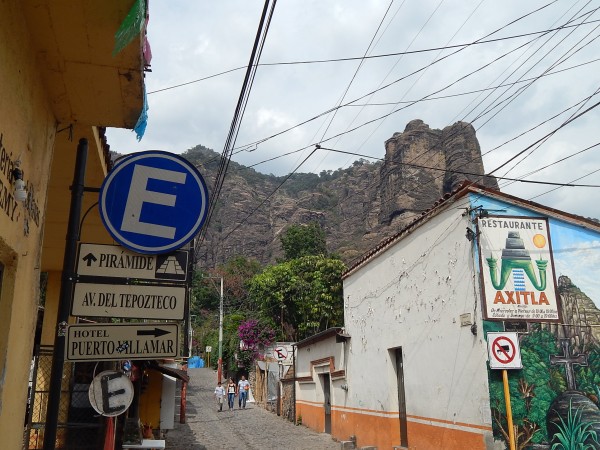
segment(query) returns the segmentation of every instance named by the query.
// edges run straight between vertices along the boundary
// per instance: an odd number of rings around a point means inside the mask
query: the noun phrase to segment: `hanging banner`
[[[529,217],[489,216],[478,220],[480,262],[484,301],[484,313],[486,319],[492,320],[560,322],[559,302],[547,219]]]

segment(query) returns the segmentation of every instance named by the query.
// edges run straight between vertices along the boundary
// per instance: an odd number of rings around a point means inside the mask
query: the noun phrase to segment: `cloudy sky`
[[[319,142],[325,147],[383,159],[385,140],[403,129],[410,120],[421,119],[431,127],[441,129],[460,120],[473,123],[484,155],[484,167],[488,173],[515,157],[494,175],[552,182],[600,185],[600,146],[582,151],[600,142],[600,107],[574,118],[600,101],[595,91],[600,88],[600,1],[437,0],[280,0],[276,6],[231,159],[265,173],[283,175],[295,170]],[[112,150],[123,153],[157,149],[180,153],[200,144],[222,153],[225,144],[251,52],[264,3],[256,0],[193,1],[173,0],[151,0],[148,33],[153,52],[152,71],[145,76],[150,109],[146,135],[138,144],[132,131],[110,129],[107,136]],[[500,181],[502,191],[583,216],[600,217],[597,187],[557,187]],[[318,149],[297,170],[301,172],[320,172],[349,166],[357,157]],[[341,59],[351,60],[290,64],[273,64]],[[341,104],[336,114],[322,114]],[[535,143],[559,127],[548,139]],[[253,144],[280,133],[257,145]]]

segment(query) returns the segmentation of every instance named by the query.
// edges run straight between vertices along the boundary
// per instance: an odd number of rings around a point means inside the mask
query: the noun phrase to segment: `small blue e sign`
[[[105,179],[100,190],[99,209],[102,220],[110,235],[123,246],[133,251],[144,254],[157,254],[169,252],[181,247],[190,241],[200,230],[207,216],[208,204],[208,191],[202,176],[192,164],[180,156],[162,151],[146,151],[127,156],[118,162]]]

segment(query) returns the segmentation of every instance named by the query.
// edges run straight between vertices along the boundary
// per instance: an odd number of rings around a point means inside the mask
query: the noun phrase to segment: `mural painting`
[[[485,238],[480,246],[482,278],[488,277],[485,294],[489,304],[489,285],[496,290],[510,290],[519,288],[524,279],[527,284],[525,292],[531,292],[529,299],[538,298],[556,275],[556,303],[547,295],[549,302],[542,309],[549,309],[550,316],[532,316],[531,300],[527,319],[523,314],[498,321],[488,314],[484,326],[487,331],[502,331],[514,321],[524,323],[526,332],[519,333],[523,369],[508,371],[517,450],[531,449],[542,450],[600,449],[600,281],[596,268],[600,266],[600,234],[562,222],[550,220],[548,234],[534,243],[535,234],[516,229],[504,230],[505,247],[495,249],[502,257],[489,256]],[[490,390],[490,402],[495,437],[509,443],[501,371],[489,370]],[[552,318],[554,304],[561,320],[557,321]]]

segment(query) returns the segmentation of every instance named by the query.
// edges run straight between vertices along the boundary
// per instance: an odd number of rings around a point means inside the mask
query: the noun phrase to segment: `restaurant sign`
[[[479,242],[485,318],[491,320],[553,322],[560,322],[559,304],[547,218],[489,216],[478,220]]]

